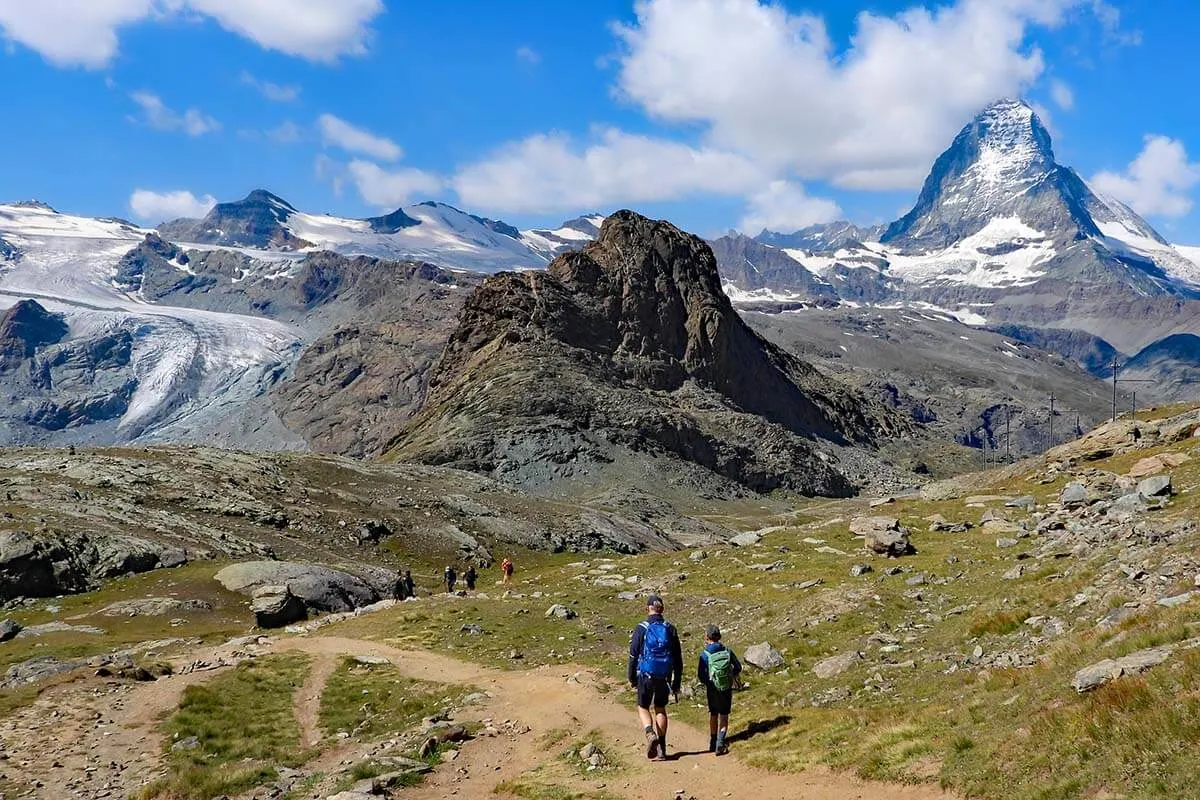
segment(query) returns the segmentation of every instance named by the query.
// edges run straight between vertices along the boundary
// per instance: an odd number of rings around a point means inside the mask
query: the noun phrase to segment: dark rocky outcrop
[[[49,597],[95,590],[105,580],[126,575],[147,572],[161,567],[176,566],[186,562],[186,555],[177,548],[133,537],[71,533],[0,531],[0,602],[19,597]]]
[[[162,224],[158,229],[163,238],[173,241],[201,244],[294,250],[310,246],[308,242],[294,236],[284,224],[297,210],[287,202],[266,190],[255,190],[241,201],[217,204],[202,220],[181,219]]]
[[[423,409],[397,440],[391,456],[456,466],[506,477],[527,486],[630,469],[629,455],[670,457],[670,463],[700,468],[757,491],[779,488],[838,495],[852,491],[851,482],[819,453],[819,440],[832,445],[870,444],[883,436],[904,434],[910,429],[897,417],[766,342],[746,326],[722,291],[714,253],[703,241],[668,224],[622,210],[606,219],[599,239],[581,251],[560,255],[545,273],[503,273],[486,280],[469,299],[430,382],[430,394]]]
[[[34,355],[38,348],[59,342],[67,335],[69,329],[63,317],[49,312],[36,300],[20,300],[0,317],[0,370],[11,369]]]

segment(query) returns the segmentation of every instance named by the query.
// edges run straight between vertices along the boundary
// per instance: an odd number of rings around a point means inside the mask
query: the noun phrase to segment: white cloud
[[[1189,163],[1185,145],[1181,141],[1160,135],[1146,135],[1143,149],[1123,173],[1100,172],[1091,179],[1092,185],[1101,193],[1110,195],[1127,204],[1139,214],[1174,218],[1185,216],[1192,210],[1194,203],[1189,191],[1200,181],[1200,163]]]
[[[1056,79],[1051,81],[1050,86],[1050,92],[1051,98],[1058,107],[1065,111],[1070,111],[1074,106],[1074,95],[1072,89],[1065,82]]]
[[[282,85],[267,81],[261,81],[249,72],[243,72],[240,79],[242,83],[253,87],[268,100],[284,103],[297,101],[302,89],[295,85]]]
[[[694,194],[737,195],[762,186],[770,179],[756,164],[740,155],[706,147],[696,148],[679,142],[634,135],[610,128],[601,130],[592,144],[580,147],[567,136],[558,134],[538,135],[505,146],[491,156],[461,168],[452,183],[464,204],[482,209],[510,212],[546,212],[669,200]]]
[[[771,181],[767,188],[749,196],[747,213],[738,227],[748,235],[756,235],[764,229],[780,231],[795,231],[810,225],[836,220],[842,212],[839,206],[831,200],[809,196],[802,185],[783,180]]]
[[[46,59],[61,66],[104,67],[119,52],[119,29],[141,22],[163,20],[185,14],[210,19],[227,30],[256,42],[261,47],[317,61],[332,61],[343,55],[357,55],[365,52],[372,20],[385,9],[382,0],[192,0],[0,0],[0,28],[7,40],[21,44],[42,54]]]
[[[217,203],[216,199],[209,194],[197,199],[190,191],[180,190],[161,193],[143,189],[137,189],[132,193],[129,203],[130,209],[137,218],[157,222],[171,220],[183,217],[196,218],[205,216]]]
[[[143,110],[141,121],[155,129],[165,131],[182,131],[193,137],[197,137],[219,130],[221,126],[217,120],[195,108],[191,108],[180,114],[165,105],[159,96],[149,92],[142,91],[131,94],[131,99]]]
[[[541,62],[541,58],[540,54],[529,46],[521,46],[516,51],[516,56],[519,61],[530,66],[534,66]]]
[[[781,173],[790,172],[803,179],[825,179],[850,188],[917,187],[933,158],[971,115],[998,97],[1019,95],[1044,74],[1044,55],[1026,40],[1033,27],[1060,25],[1066,9],[1084,4],[1084,0],[964,0],[932,10],[916,6],[891,18],[863,11],[848,49],[840,52],[829,36],[823,19],[810,14],[791,14],[779,4],[747,0],[637,0],[636,23],[615,29],[625,48],[620,58],[619,91],[655,118],[669,123],[702,124],[712,145],[741,152]]]
[[[266,131],[266,137],[280,144],[290,144],[300,141],[302,137],[302,133],[300,127],[295,123],[291,121],[285,121],[275,128]]]
[[[395,142],[385,137],[379,136],[330,114],[322,114],[318,120],[318,125],[324,145],[337,147],[348,152],[362,154],[382,161],[395,161],[401,158],[403,151]]]
[[[364,201],[375,206],[393,208],[406,204],[415,195],[427,196],[440,192],[446,183],[442,178],[432,173],[413,168],[385,169],[374,163],[355,159],[346,167],[346,171]],[[329,169],[327,164],[319,164],[318,171]]]

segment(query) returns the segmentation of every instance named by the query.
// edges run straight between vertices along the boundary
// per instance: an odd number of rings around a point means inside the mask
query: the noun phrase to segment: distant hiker
[[[667,756],[667,740],[668,718],[666,709],[670,693],[678,694],[683,672],[683,664],[680,641],[675,627],[663,618],[664,604],[660,597],[652,594],[647,601],[647,617],[632,630],[627,672],[628,682],[637,689],[638,714],[646,736],[648,758],[665,760]]]
[[[406,591],[407,598],[416,598],[415,589],[415,584],[410,570],[405,570],[403,581]]]
[[[709,751],[721,756],[728,752],[727,737],[729,718],[731,712],[733,689],[743,668],[735,654],[721,643],[721,631],[717,625],[708,625],[705,636],[706,645],[699,657],[697,672],[698,680],[707,688],[707,703],[710,716],[710,734]]]
[[[393,587],[393,595],[395,600],[402,601],[409,597],[407,584],[406,584],[404,572],[398,572]]]
[[[453,566],[447,565],[444,572],[444,577],[447,593],[453,593],[454,591],[457,580],[457,573]]]
[[[509,585],[513,576],[514,568],[514,564],[512,560],[506,557],[502,562],[501,566],[502,574],[502,585]]]
[[[474,565],[470,565],[464,573],[464,578],[466,585],[468,591],[474,591],[476,586],[477,574]]]

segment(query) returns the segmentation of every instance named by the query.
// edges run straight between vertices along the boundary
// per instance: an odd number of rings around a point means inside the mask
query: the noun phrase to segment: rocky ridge
[[[852,481],[834,465],[833,448],[870,445],[885,436],[908,435],[914,428],[761,339],[739,318],[721,289],[715,258],[703,240],[624,210],[607,218],[598,240],[578,252],[560,256],[546,273],[501,274],[485,281],[472,295],[431,380],[427,405],[400,435],[390,456],[477,470],[527,486],[549,485],[563,478],[587,481],[662,453],[694,472],[694,467],[754,490],[788,489],[836,496],[852,491]],[[831,447],[822,456],[820,441]]]

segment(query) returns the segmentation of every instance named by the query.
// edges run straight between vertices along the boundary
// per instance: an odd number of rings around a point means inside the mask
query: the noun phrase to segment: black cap
[[[653,607],[662,608],[664,605],[663,601],[661,597],[657,595],[650,595],[647,599],[647,607]]]

